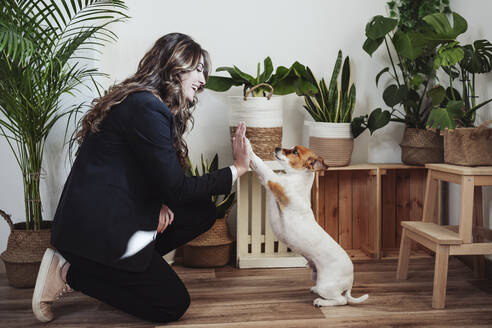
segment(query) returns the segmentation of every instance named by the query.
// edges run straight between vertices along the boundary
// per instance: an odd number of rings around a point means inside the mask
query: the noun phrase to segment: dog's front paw
[[[318,290],[317,290],[316,286],[314,286],[310,288],[310,291],[315,294],[318,294]]]
[[[245,138],[246,142],[246,146],[248,151],[250,155],[253,154],[254,154],[251,144],[248,138]]]

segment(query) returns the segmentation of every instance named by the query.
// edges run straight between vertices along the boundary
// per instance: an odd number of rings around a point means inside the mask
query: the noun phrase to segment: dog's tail
[[[357,298],[353,298],[351,295],[351,288],[347,290],[345,296],[347,300],[348,304],[355,304],[360,303],[365,301],[370,297],[368,296],[370,295],[366,294]]]

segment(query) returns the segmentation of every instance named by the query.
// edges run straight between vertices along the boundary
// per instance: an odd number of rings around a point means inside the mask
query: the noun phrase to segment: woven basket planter
[[[183,250],[183,265],[190,267],[218,267],[226,265],[230,259],[233,240],[230,235],[226,220],[227,219],[227,215],[223,218],[217,219],[211,229],[184,245]]]
[[[45,251],[48,247],[52,247],[50,243],[50,238],[51,234],[50,229],[46,227],[50,223],[44,222],[45,226],[40,230],[25,230],[25,223],[17,223],[11,227],[11,232],[8,239],[7,248],[0,256],[5,265],[7,277],[10,286],[18,288],[30,288],[34,287],[42,258]]]
[[[492,128],[487,128],[487,125],[491,124],[492,120],[485,122],[477,128],[458,128],[453,131],[443,131],[442,133],[444,137],[444,162],[449,164],[471,166],[485,166],[492,165]]]
[[[406,127],[402,142],[400,143],[401,149],[401,159],[404,164],[413,165],[424,165],[427,163],[442,163],[444,159],[444,153],[443,138],[436,132],[430,130],[411,128]]]
[[[281,147],[282,143],[282,126],[283,120],[282,101],[282,97],[272,97],[268,99],[265,97],[249,97],[245,99],[243,96],[229,96],[230,116],[229,116],[231,140],[237,127],[242,120],[246,125],[246,136],[250,141],[254,151],[262,160],[274,160],[274,151],[275,147]]]
[[[337,167],[346,166],[350,164],[354,144],[354,140],[351,131],[350,123],[336,123],[314,122],[305,122],[305,126],[308,126],[309,132],[309,147],[313,152],[322,157],[326,165],[333,167]]]

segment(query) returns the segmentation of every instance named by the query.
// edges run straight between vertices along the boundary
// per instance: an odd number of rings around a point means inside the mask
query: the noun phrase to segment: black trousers
[[[178,320],[185,313],[190,303],[190,297],[184,284],[168,263],[161,257],[211,228],[215,221],[215,206],[208,200],[186,208],[174,209],[175,217],[173,223],[161,234],[157,235],[154,254],[148,267],[142,272],[132,272],[115,269],[64,251],[59,250],[70,264],[67,276],[67,283],[74,289],[130,314],[145,320],[162,323]]]

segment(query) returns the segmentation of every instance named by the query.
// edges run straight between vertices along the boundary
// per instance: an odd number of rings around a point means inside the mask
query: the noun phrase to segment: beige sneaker
[[[37,319],[43,322],[47,322],[52,320],[54,316],[51,310],[51,304],[66,292],[72,291],[68,285],[63,280],[61,274],[61,269],[67,262],[59,253],[48,247],[43,257],[38,274],[32,300],[32,309]]]

